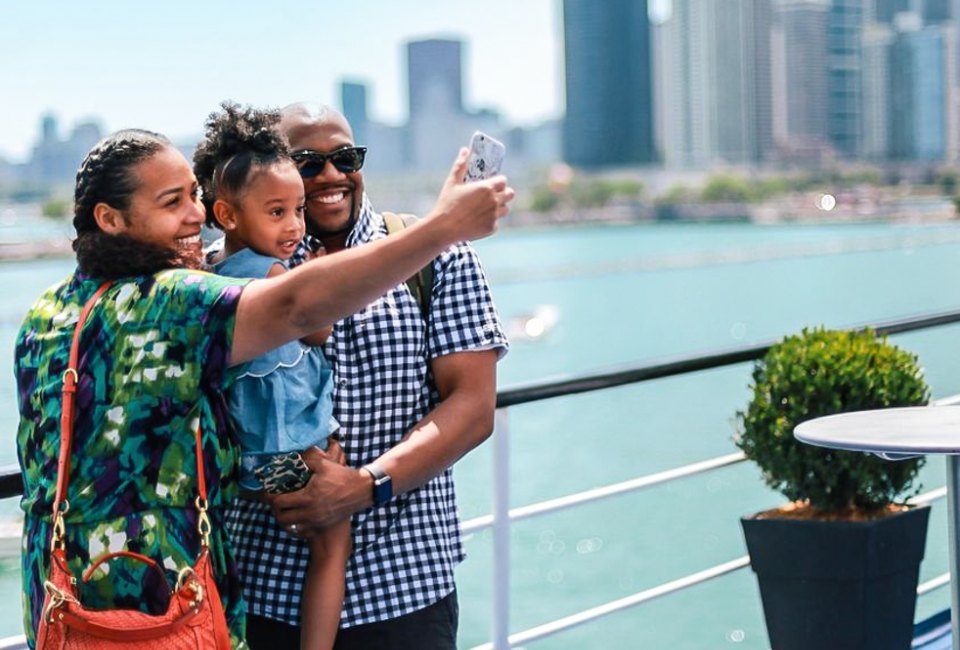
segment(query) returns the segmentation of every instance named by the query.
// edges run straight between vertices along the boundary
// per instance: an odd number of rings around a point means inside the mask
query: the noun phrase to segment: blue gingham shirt
[[[349,465],[358,467],[373,461],[392,447],[440,401],[429,370],[430,359],[462,351],[496,349],[503,355],[508,345],[479,260],[470,244],[454,245],[435,259],[430,316],[425,324],[420,308],[404,282],[353,316],[336,323],[323,351],[334,367],[334,416],[341,424],[340,434]],[[345,598],[340,627],[344,628],[399,617],[433,604],[454,590],[454,567],[464,559],[452,474],[451,467],[422,487],[394,497],[389,503],[353,515],[353,554],[347,566]],[[239,499],[228,513],[228,528],[234,544],[249,613],[299,626],[301,592],[309,556],[308,545],[279,527],[266,504]],[[384,222],[364,197],[359,219],[347,241],[348,248],[387,236]]]

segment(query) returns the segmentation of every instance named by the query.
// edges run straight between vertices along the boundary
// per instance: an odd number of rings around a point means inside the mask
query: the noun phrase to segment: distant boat
[[[507,321],[507,335],[512,341],[527,340],[537,340],[546,335],[558,322],[560,313],[558,308],[554,305],[537,305],[531,313],[514,316]]]

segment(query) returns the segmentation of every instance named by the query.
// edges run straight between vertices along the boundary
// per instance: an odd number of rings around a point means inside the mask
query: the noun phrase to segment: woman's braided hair
[[[205,125],[205,136],[193,155],[194,172],[202,190],[203,201],[207,214],[207,225],[218,226],[213,214],[212,204],[218,199],[228,200],[239,195],[248,182],[251,170],[270,166],[289,159],[289,150],[286,141],[276,128],[280,118],[280,112],[241,106],[235,102],[226,101],[221,104],[221,111],[211,113]]]
[[[151,274],[164,269],[183,266],[175,250],[140,241],[126,235],[110,235],[101,230],[94,216],[95,205],[102,203],[121,211],[128,211],[133,195],[140,184],[133,168],[171,144],[165,136],[147,130],[129,129],[112,134],[95,145],[86,156],[77,173],[74,200],[74,227],[78,236],[73,243],[80,271],[90,276],[110,279]]]

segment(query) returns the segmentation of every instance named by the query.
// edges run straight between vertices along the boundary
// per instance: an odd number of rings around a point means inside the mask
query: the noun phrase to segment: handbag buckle
[[[65,521],[64,516],[69,510],[70,506],[68,500],[63,500],[60,505],[59,509],[54,513],[53,526],[53,533],[51,539],[51,552],[61,549],[65,549]]]
[[[197,577],[193,567],[187,566],[179,572],[177,581],[176,590],[178,592],[186,586],[193,592],[193,599],[191,606],[198,609],[203,601],[203,586]]]
[[[48,580],[44,582],[44,588],[49,596],[48,601],[42,613],[42,618],[49,624],[54,622],[53,612],[69,602],[79,603],[74,597],[61,590],[49,580]]]
[[[212,528],[210,520],[207,514],[207,509],[208,503],[206,499],[198,496],[194,502],[199,513],[197,527],[199,533],[202,539],[202,545],[206,547],[210,547],[210,535]]]

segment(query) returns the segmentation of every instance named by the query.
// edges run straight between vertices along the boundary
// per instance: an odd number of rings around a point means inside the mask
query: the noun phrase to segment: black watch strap
[[[392,478],[379,467],[372,463],[366,465],[360,468],[370,474],[373,479],[373,500],[375,505],[381,505],[387,503],[393,496]]]

